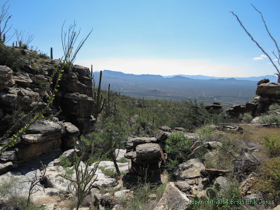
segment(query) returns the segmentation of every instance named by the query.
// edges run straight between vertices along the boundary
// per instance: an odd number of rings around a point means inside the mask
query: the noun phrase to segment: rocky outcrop
[[[88,96],[92,96],[92,81],[89,69],[86,67],[85,67],[78,65],[74,65],[71,72],[67,74],[63,74],[63,76],[61,80],[61,90],[64,92],[68,93],[72,93],[76,92],[81,94],[85,94]]]
[[[280,85],[275,83],[262,83],[259,85],[258,86],[256,90],[256,94],[264,98],[280,98]]]
[[[243,105],[234,105],[225,111],[231,116],[234,117],[239,117],[237,116],[242,115],[245,113],[249,113],[253,116],[258,116],[267,111],[270,105],[274,103],[278,103],[278,101],[280,98],[280,85],[275,83],[269,83],[269,79],[262,79],[256,84],[258,85],[256,91],[257,97],[255,97],[253,101],[249,101],[247,102]]]
[[[223,109],[220,103],[219,102],[215,102],[211,105],[210,105],[205,106],[205,109],[210,113],[218,114],[222,113]]]

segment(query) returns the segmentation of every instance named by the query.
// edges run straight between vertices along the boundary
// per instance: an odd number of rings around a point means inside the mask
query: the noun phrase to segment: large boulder
[[[145,144],[141,144],[136,147],[136,158],[141,161],[150,161],[155,160],[157,163],[161,156],[161,152],[159,144],[153,143],[147,143]]]
[[[61,142],[61,137],[64,132],[64,128],[58,123],[53,122],[45,120],[41,120],[37,124],[33,124],[27,132],[26,133],[28,134],[22,135],[22,144],[17,145],[17,157],[19,161],[25,161],[36,157],[44,153],[46,153],[57,150],[60,150]]]
[[[157,141],[158,140],[154,137],[137,137],[133,138],[128,138],[127,143],[126,141],[126,146],[127,152],[129,152],[136,149],[137,145],[148,143],[156,143]]]
[[[13,79],[13,73],[12,69],[6,66],[0,65],[0,90],[3,90],[4,88],[13,86],[15,83],[15,81]]]
[[[169,209],[183,210],[188,209],[188,207],[190,203],[190,201],[185,194],[180,191],[175,185],[173,182],[169,182],[166,187],[162,197],[154,209],[155,210],[164,210]]]
[[[262,97],[267,98],[280,98],[280,85],[275,83],[263,83],[259,85],[256,90],[256,94]]]
[[[187,179],[191,179],[200,178],[201,176],[201,171],[206,169],[203,163],[198,159],[191,159],[186,162],[179,164],[177,169],[175,170],[174,175],[176,178],[176,180],[181,180],[183,181]]]

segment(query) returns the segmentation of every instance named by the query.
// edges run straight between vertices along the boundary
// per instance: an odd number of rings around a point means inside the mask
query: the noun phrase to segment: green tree
[[[116,159],[118,154],[116,153],[116,149],[120,149],[126,140],[128,136],[128,129],[125,116],[121,114],[118,114],[117,116],[111,117],[106,118],[103,125],[101,125],[103,129],[98,132],[96,132],[92,133],[94,143],[105,153],[107,153],[107,156],[113,161],[116,171],[117,175],[121,175],[120,171],[117,164],[117,160]]]

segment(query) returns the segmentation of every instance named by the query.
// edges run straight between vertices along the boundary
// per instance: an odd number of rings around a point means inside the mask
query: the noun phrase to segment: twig
[[[239,18],[234,12],[229,12],[231,13],[236,17],[238,22],[239,22],[241,26],[247,34],[252,40],[252,41],[256,43],[256,44],[259,48],[260,49],[261,49],[264,54],[268,57],[272,64],[274,66],[278,73],[277,75],[280,75],[280,72],[278,68],[274,63],[268,53],[266,53],[266,52],[259,44],[246,29],[242,23]]]

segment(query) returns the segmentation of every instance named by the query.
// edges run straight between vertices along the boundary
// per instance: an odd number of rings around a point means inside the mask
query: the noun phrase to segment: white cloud
[[[274,59],[274,61],[278,61],[278,59]]]
[[[93,70],[107,70],[120,71],[125,73],[140,74],[146,74],[163,75],[163,76],[180,74],[189,75],[202,75],[222,77],[245,77],[249,75],[240,69],[232,67],[228,65],[212,63],[208,61],[198,60],[191,60],[169,59],[151,59],[145,58],[133,59],[111,58],[110,59],[94,60],[81,60],[77,62],[81,65],[90,67],[91,63],[93,66]]]
[[[265,55],[261,55],[260,57],[256,57],[252,59],[255,60],[262,60],[263,58],[267,58],[267,56]]]

